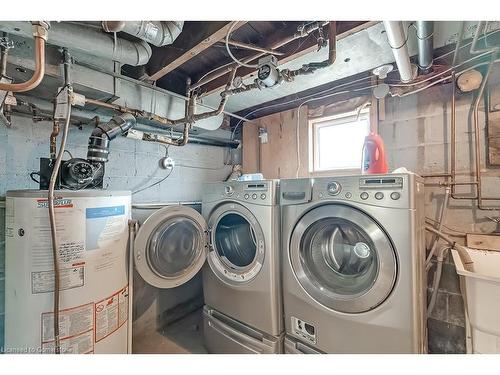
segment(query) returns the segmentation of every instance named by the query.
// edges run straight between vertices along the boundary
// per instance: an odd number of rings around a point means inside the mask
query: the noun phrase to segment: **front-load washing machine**
[[[227,317],[226,326],[230,326],[232,322],[238,322],[248,327],[250,331],[260,332],[263,336],[272,336],[277,343],[282,341],[283,324],[280,273],[280,219],[276,193],[279,188],[277,180],[263,180],[261,181],[236,181],[205,184],[202,205],[202,213],[208,224],[208,261],[203,270],[203,284],[205,303],[208,309],[217,314],[205,314],[207,319]],[[219,345],[227,339],[228,334],[218,325],[209,322],[205,326],[205,339],[208,350],[214,352],[248,352],[245,348],[234,348],[230,350]],[[281,351],[281,345],[276,345],[276,350]],[[233,325],[234,331],[239,329]]]
[[[277,181],[263,181],[241,182],[233,181],[206,185],[202,208],[203,215],[195,209],[186,205],[170,205],[154,211],[144,220],[136,235],[133,252],[136,269],[144,281],[152,286],[163,289],[178,288],[196,278],[205,263],[203,279],[204,298],[207,305],[204,312],[204,333],[206,346],[210,352],[237,353],[277,353],[282,351],[282,334],[283,330],[280,280],[279,211],[276,194]]]
[[[284,311],[286,334],[324,353],[425,353],[427,345],[425,314],[426,294],[423,179],[413,174],[390,174],[290,180],[280,180],[280,198],[282,221]]]
[[[176,255],[190,253],[178,243],[185,244],[190,243],[189,232],[182,231],[182,224],[178,224],[171,227],[170,231],[165,230],[161,220],[155,220],[160,225],[152,225],[153,218],[164,217],[167,222],[171,212],[191,212],[190,208],[201,213],[201,202],[184,202],[180,203],[158,203],[136,204],[132,205],[132,218],[138,222],[138,231],[134,246],[136,254],[147,263],[136,260],[140,272],[134,272],[133,287],[133,338],[134,352],[142,352],[149,342],[151,337],[159,331],[164,331],[167,324],[176,319],[176,313],[180,305],[186,314],[198,309],[203,306],[202,276],[201,271],[184,284],[172,288],[167,278],[183,266],[175,265],[175,262],[182,262],[185,255],[180,257]],[[166,278],[164,279],[154,278],[150,276],[151,271]],[[165,261],[170,262],[171,271],[166,269]],[[172,245],[176,245],[180,252],[175,254],[175,249]],[[183,235],[187,236],[188,240],[183,242]],[[176,240],[181,242],[171,242]]]

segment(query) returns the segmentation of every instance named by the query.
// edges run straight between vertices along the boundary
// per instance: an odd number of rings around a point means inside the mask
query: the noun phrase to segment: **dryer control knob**
[[[341,185],[337,182],[330,182],[327,186],[327,188],[328,194],[332,195],[336,195],[340,193],[341,189]]]
[[[232,186],[225,186],[224,190],[225,194],[229,196],[233,194],[234,192],[234,190]]]

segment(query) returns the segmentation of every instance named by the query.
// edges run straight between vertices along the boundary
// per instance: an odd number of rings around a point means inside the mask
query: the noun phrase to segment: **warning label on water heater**
[[[128,319],[128,286],[127,286],[106,299],[100,301],[95,304],[95,342],[99,342],[110,335],[121,327]]]
[[[60,340],[61,352],[64,353],[79,354],[92,353],[94,349],[93,334],[94,336],[94,304],[91,303],[59,311]],[[49,352],[54,349],[54,316],[53,312],[46,312],[41,314],[41,334],[42,348],[44,352]]]
[[[66,290],[84,286],[85,269],[83,264],[72,267],[59,270],[60,280],[60,286],[59,290]],[[40,271],[38,272],[32,272],[32,294],[46,293],[54,290],[54,271]]]

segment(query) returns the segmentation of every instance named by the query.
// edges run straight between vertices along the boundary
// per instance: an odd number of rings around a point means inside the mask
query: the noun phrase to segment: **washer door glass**
[[[311,297],[323,305],[337,311],[352,313],[364,312],[374,308],[384,301],[391,292],[395,282],[397,271],[396,257],[392,245],[387,236],[375,221],[363,212],[345,205],[331,204],[316,208],[306,214],[298,223],[292,235],[290,253],[294,271],[301,285]]]
[[[134,258],[137,270],[146,282],[160,288],[170,288],[178,286],[190,280],[201,269],[206,257],[206,223],[202,216],[192,208],[181,206],[164,207],[152,214],[143,224],[138,231],[134,247]]]
[[[199,252],[202,247],[201,243],[204,239],[195,223],[190,218],[179,216],[165,221],[154,231],[147,248],[147,255],[148,261],[151,267],[159,276],[168,278],[175,277],[186,271],[199,255]]]
[[[208,257],[210,267],[215,274],[222,280],[226,282],[235,283],[247,282],[255,277],[260,270],[263,264],[265,252],[265,243],[263,231],[259,223],[253,214],[245,207],[236,203],[226,203],[216,208],[210,215],[209,226],[211,229],[211,250]]]

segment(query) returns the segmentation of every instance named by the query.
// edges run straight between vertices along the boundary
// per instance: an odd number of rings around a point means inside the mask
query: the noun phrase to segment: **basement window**
[[[356,173],[361,171],[362,149],[365,137],[369,134],[370,128],[369,113],[369,109],[365,109],[360,112],[351,112],[324,118],[315,119],[310,121],[311,143],[311,159],[310,168],[311,172],[332,172],[345,173],[349,172]]]

